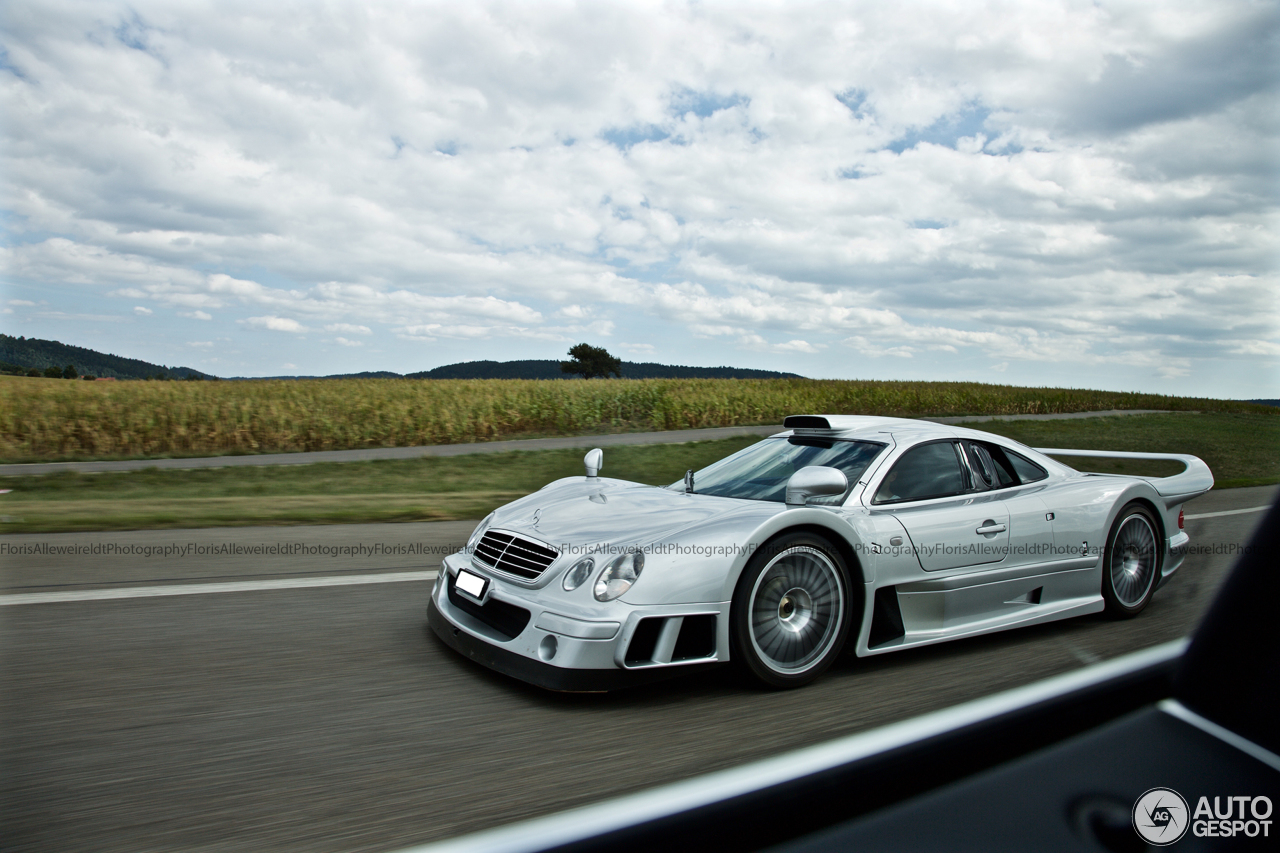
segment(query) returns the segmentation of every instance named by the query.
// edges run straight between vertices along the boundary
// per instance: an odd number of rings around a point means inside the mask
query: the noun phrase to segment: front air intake
[[[473,559],[485,566],[527,580],[536,580],[560,554],[548,546],[530,539],[499,531],[489,530],[484,534],[473,555]]]

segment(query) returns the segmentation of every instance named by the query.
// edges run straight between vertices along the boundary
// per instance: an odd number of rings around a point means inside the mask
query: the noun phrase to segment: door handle
[[[975,530],[976,534],[986,535],[1004,532],[1007,529],[1005,524],[996,524],[994,521],[988,520]]]

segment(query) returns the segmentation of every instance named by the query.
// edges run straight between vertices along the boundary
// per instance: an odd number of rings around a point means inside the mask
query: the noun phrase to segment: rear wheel
[[[1161,567],[1162,551],[1158,525],[1153,514],[1145,505],[1135,502],[1126,505],[1118,515],[1109,534],[1103,558],[1102,592],[1108,612],[1119,617],[1134,616],[1146,607],[1154,591]]]
[[[734,598],[732,613],[733,660],[755,679],[773,688],[797,687],[811,682],[830,666],[843,647],[851,619],[848,571],[838,552],[822,537],[801,533],[784,536],[755,553],[740,579]]]

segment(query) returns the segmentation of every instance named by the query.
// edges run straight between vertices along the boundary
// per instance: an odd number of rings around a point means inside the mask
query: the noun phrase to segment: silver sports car
[[[603,690],[729,661],[772,688],[796,687],[817,678],[847,646],[865,656],[1106,610],[1119,617],[1135,616],[1181,564],[1188,541],[1181,506],[1213,486],[1209,468],[1196,456],[1030,448],[995,434],[921,421],[879,417],[803,415],[788,417],[781,432],[662,488],[600,477],[602,451],[586,454],[586,476],[560,479],[484,518],[463,551],[445,558],[428,607],[429,624],[446,645],[499,672],[554,690]],[[1179,460],[1186,470],[1163,478],[1080,473],[1049,455]]]

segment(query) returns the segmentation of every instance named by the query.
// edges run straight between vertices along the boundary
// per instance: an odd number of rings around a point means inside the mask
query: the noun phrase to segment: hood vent
[[[491,568],[525,580],[537,580],[559,555],[559,552],[539,542],[501,531],[489,530],[484,534],[473,555],[473,560]]]

